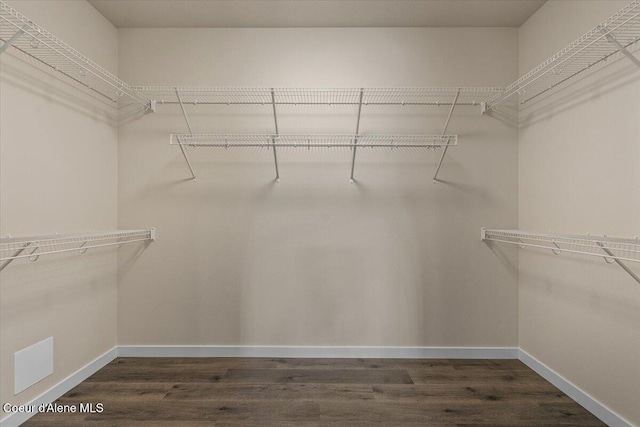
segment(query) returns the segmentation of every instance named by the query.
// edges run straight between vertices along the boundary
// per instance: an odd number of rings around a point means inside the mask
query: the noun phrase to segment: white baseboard
[[[28,404],[37,406],[54,401],[113,360],[117,357],[227,357],[338,358],[439,358],[462,359],[518,359],[585,408],[608,425],[614,427],[634,427],[629,422],[523,350],[516,347],[338,347],[316,346],[118,346],[108,351],[33,400]],[[8,416],[0,421],[0,427],[17,427],[32,417],[36,413],[16,413]]]
[[[349,347],[314,346],[118,346],[118,357],[252,357],[281,358],[441,358],[464,359],[518,359],[518,347],[371,347],[367,346]]]
[[[610,427],[634,427],[632,424],[569,381],[522,349],[519,349],[519,360],[574,400]]]
[[[117,357],[117,347],[114,347],[55,385],[39,396],[27,404],[32,405],[36,408],[40,405],[51,403],[82,382],[109,363]],[[27,421],[28,419],[37,414],[37,412],[31,412],[27,413],[14,413],[9,415],[0,421],[0,427],[16,427]]]

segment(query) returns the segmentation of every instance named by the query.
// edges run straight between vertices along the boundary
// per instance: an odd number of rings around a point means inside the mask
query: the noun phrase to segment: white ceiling
[[[117,27],[336,27],[519,27],[547,0],[125,0],[88,0],[93,6]]]

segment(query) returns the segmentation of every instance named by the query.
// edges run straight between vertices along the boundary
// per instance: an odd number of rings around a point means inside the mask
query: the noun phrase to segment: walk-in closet
[[[640,0],[0,0],[0,426],[434,426],[640,426]]]

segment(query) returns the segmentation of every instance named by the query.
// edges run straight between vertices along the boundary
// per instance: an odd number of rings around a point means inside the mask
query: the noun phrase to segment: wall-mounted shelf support
[[[637,66],[640,67],[640,60],[639,60],[623,46],[619,43],[612,32],[604,33],[608,42],[612,44],[623,54],[632,62]]]
[[[352,159],[350,179],[350,183],[354,183],[354,173],[356,153],[358,140],[360,122],[362,109],[363,95],[364,90],[362,87],[360,90],[358,105],[357,120],[356,124],[355,137],[353,141],[352,154]]]
[[[188,157],[185,149],[179,136],[176,136],[177,145],[179,145],[184,158],[186,162],[192,177],[191,179],[195,182],[196,181],[196,177],[192,166],[189,157]]]
[[[0,271],[1,271],[25,250],[33,243],[31,242],[25,242],[21,247],[17,248],[14,253],[10,255],[8,259],[4,260],[0,266]]]
[[[271,90],[271,102],[273,111],[275,131],[275,135],[279,135],[276,106],[275,99],[275,93],[273,87]],[[275,166],[276,176],[276,182],[279,182],[279,172],[275,140],[273,137],[272,141]]]
[[[621,260],[615,257],[614,253],[606,247],[601,242],[597,242],[598,246],[600,246],[605,253],[610,256],[613,261],[611,262],[615,262],[637,282],[640,283],[640,277],[636,274]],[[605,257],[605,262],[607,259]]]
[[[14,260],[26,258],[30,261],[34,262],[44,255],[71,252],[85,253],[90,249],[103,247],[114,246],[120,247],[121,245],[139,242],[146,242],[155,240],[155,228],[141,230],[121,230],[104,232],[58,235],[48,235],[24,238],[0,238],[0,271]]]
[[[4,52],[18,40],[25,32],[26,26],[21,29],[17,30],[15,34],[8,39],[1,47],[0,45],[0,55]]]
[[[632,239],[611,238],[606,236],[599,237],[591,236],[544,234],[534,233],[517,230],[498,230],[481,228],[481,239],[485,241],[519,245],[520,248],[529,247],[551,250],[555,255],[559,255],[563,252],[598,257],[602,258],[609,263],[616,263],[635,280],[640,284],[640,277],[625,265],[624,261],[640,263],[640,239],[636,238]]]
[[[454,99],[451,105],[451,108],[447,117],[442,133],[443,137],[446,134],[448,126],[454,111],[457,102],[461,91],[458,90],[455,95]],[[448,143],[444,148],[433,178],[433,183],[437,183],[437,176],[442,165],[443,161],[448,149]]]
[[[191,128],[190,122],[183,103],[179,92],[177,88],[175,92],[179,102],[186,124],[190,134],[193,135],[192,126]]]
[[[175,92],[185,120],[190,135],[193,135],[193,132],[183,103],[178,89],[176,89]],[[188,157],[186,151],[180,143],[180,148],[183,155],[190,171],[193,181],[196,181],[196,177]]]

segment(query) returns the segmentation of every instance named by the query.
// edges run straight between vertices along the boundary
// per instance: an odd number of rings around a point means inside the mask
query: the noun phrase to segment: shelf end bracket
[[[29,246],[34,242],[27,242],[20,248],[13,253],[10,257],[0,264],[0,271],[1,271],[7,266],[18,256]]]
[[[274,160],[276,176],[275,182],[280,182],[277,156],[276,147],[276,141],[275,139],[279,134],[276,105],[275,98],[275,89],[271,87],[270,91],[271,97],[275,130],[275,137],[271,138],[272,145],[274,157]]]
[[[356,152],[358,139],[360,124],[363,100],[363,96],[364,88],[360,89],[359,97],[357,118],[355,136],[353,140],[353,144],[352,151],[353,149],[352,158],[351,171],[350,180],[351,184],[355,182],[354,175]]]
[[[596,242],[597,245],[608,255],[612,257],[613,261],[619,265],[626,272],[637,282],[640,283],[640,277],[636,274],[625,264],[620,260],[616,258],[614,254],[607,248],[606,248],[602,242]]]
[[[196,182],[196,176],[193,169],[184,147],[178,136],[177,138],[178,144],[186,162],[192,176],[192,180]]]
[[[632,62],[637,66],[640,67],[640,60],[637,58],[623,46],[618,41],[611,32],[606,32],[605,37],[608,42],[612,44],[623,54]]]
[[[175,92],[178,100],[185,120],[189,131],[189,135],[193,135],[192,127],[191,126],[183,103],[178,89],[176,87]],[[193,181],[196,181],[196,177],[191,164],[184,147],[178,137],[178,143],[182,153],[186,161],[192,176]]]
[[[17,41],[25,32],[25,28],[23,27],[24,28],[20,29],[9,39],[1,46],[0,47],[0,54],[1,54],[5,51]]]
[[[451,119],[458,100],[460,93],[459,88],[455,96],[453,101],[447,118],[443,129],[442,136],[446,136],[447,129]],[[437,183],[437,177],[445,156],[449,147],[450,141],[451,140],[447,140],[447,143],[444,148],[439,162],[433,177],[433,183]]]

